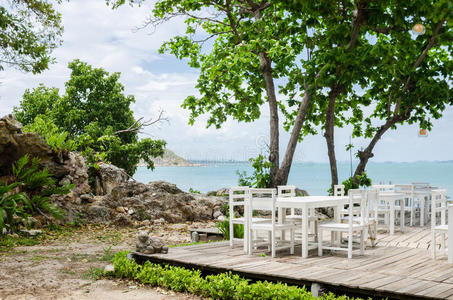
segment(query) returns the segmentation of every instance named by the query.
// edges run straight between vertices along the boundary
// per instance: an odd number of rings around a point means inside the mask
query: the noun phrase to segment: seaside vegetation
[[[47,168],[39,169],[39,159],[35,158],[31,159],[26,155],[13,164],[13,170],[12,175],[8,177],[6,182],[0,181],[0,235],[2,235],[4,230],[11,233],[17,231],[19,225],[29,227],[29,217],[35,214],[40,214],[49,219],[61,219],[64,215],[64,211],[53,204],[51,200],[51,195],[66,195],[74,186],[69,184],[58,185],[56,180],[49,172]]]
[[[352,126],[352,138],[366,138],[367,146],[355,152],[359,160],[352,179],[357,185],[378,142],[386,132],[403,124],[416,124],[427,130],[432,129],[432,120],[440,118],[446,107],[453,104],[451,55],[453,48],[453,8],[450,0],[380,2],[358,1],[231,1],[222,2],[161,0],[156,2],[144,25],[154,28],[174,18],[184,18],[187,30],[164,43],[159,51],[172,54],[200,72],[197,84],[199,95],[187,96],[182,106],[191,112],[189,125],[203,115],[207,115],[207,126],[221,127],[230,117],[240,122],[252,122],[260,118],[265,103],[268,107],[270,124],[267,160],[271,163],[269,187],[286,184],[297,144],[308,135],[324,133],[331,170],[331,184],[338,184],[334,127]],[[283,118],[283,127],[290,135],[285,152],[281,156],[279,138],[279,111]],[[140,5],[143,1],[109,0],[114,8],[127,3]],[[414,34],[412,30],[417,23],[422,23],[424,34]]]
[[[347,300],[352,298],[345,296],[336,296],[331,293],[316,298],[303,287],[291,286],[280,282],[276,283],[262,281],[252,282],[237,275],[230,273],[223,273],[215,275],[210,275],[203,277],[200,270],[191,270],[181,267],[166,265],[153,264],[148,261],[141,265],[138,264],[133,260],[127,258],[127,251],[116,253],[113,260],[114,270],[110,275],[119,278],[131,280],[135,280],[141,283],[155,287],[160,287],[177,292],[186,292],[208,298],[229,300],[238,299],[262,300],[275,299],[301,299]]]
[[[141,159],[146,163],[147,167],[152,169],[154,165],[150,158],[163,155],[166,142],[159,139],[154,140],[149,138],[139,139],[138,134],[147,123],[134,118],[130,105],[135,102],[134,96],[127,96],[123,95],[124,87],[119,81],[120,73],[110,74],[102,68],[96,68],[78,60],[74,60],[67,65],[71,71],[70,79],[65,83],[65,92],[61,96],[57,88],[50,88],[43,85],[33,89],[27,89],[19,106],[14,108],[14,116],[23,124],[25,131],[38,132],[54,150],[75,150],[81,152],[85,156],[92,167],[96,168],[96,162],[100,161],[109,162],[125,170],[131,177],[135,172]]]

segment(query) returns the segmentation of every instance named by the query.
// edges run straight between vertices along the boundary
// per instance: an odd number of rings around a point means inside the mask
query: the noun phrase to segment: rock
[[[216,196],[221,196],[228,195],[229,193],[229,189],[227,188],[221,188],[223,189],[219,189],[216,193]]]
[[[213,214],[213,218],[216,219],[221,216],[222,216],[222,213],[219,211],[215,211]]]
[[[296,195],[299,196],[309,196],[308,192],[307,191],[302,189],[296,188]]]
[[[164,245],[163,241],[158,238],[150,236],[150,232],[142,230],[144,231],[139,231],[137,236],[138,240],[136,244],[136,251],[145,254],[164,253],[168,253],[168,246]]]
[[[97,176],[95,182],[96,182],[95,187],[95,195],[105,195],[111,193],[113,189],[122,183],[126,182],[128,179],[127,173],[122,169],[110,164],[102,162],[98,163]]]
[[[123,207],[119,206],[118,208],[117,206],[115,210],[119,213],[125,213],[126,211],[127,210]]]
[[[199,242],[200,236],[199,238],[199,233],[195,231],[193,231],[191,235],[191,241],[192,243],[196,243]]]
[[[105,275],[109,275],[114,273],[114,265],[112,264],[108,264],[110,265],[106,265],[104,268],[104,273]]]
[[[224,222],[226,219],[227,218],[223,215],[221,215],[216,219],[220,222]]]
[[[34,237],[39,235],[43,233],[42,232],[41,230],[21,230],[21,234],[22,233],[29,236]]]
[[[130,226],[134,223],[132,221],[130,218],[127,214],[121,213],[117,215],[116,215],[113,221],[113,224],[119,226],[123,227]]]
[[[87,202],[91,203],[95,201],[95,199],[93,195],[89,194],[83,194],[79,196],[81,197],[80,198],[82,201],[83,203],[84,201]]]

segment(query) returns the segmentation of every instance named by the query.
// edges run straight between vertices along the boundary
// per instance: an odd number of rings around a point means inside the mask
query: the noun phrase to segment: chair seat
[[[302,216],[300,215],[289,215],[284,218],[288,221],[297,222],[301,222],[302,220]],[[313,216],[309,216],[308,219],[310,221],[317,221],[318,219],[317,217]]]
[[[251,224],[251,229],[260,230],[272,230],[272,224],[271,220],[267,220],[269,221],[262,221],[254,223]],[[280,230],[288,229],[292,229],[296,228],[296,224],[293,223],[295,222],[287,222],[283,223],[275,223],[275,229]]]
[[[349,229],[349,224],[347,223],[339,223],[334,222],[330,223],[320,224],[319,227],[320,229],[324,229],[336,231],[348,231]],[[358,223],[353,223],[352,227],[353,231],[361,230],[365,228],[366,225],[356,224]]]
[[[448,225],[438,225],[434,227],[434,230],[439,231],[448,231]]]
[[[244,224],[245,222],[245,218],[243,217],[239,217],[241,218],[234,218],[230,219],[233,224]],[[269,219],[263,218],[252,217],[252,222],[263,222],[269,221]]]

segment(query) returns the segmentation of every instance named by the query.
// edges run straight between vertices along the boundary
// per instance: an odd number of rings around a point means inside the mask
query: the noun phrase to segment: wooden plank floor
[[[240,242],[232,250],[227,242],[220,242],[173,248],[166,254],[157,254],[149,256],[151,261],[194,267],[213,272],[219,272],[232,271],[254,279],[278,280],[294,284],[305,284],[318,283],[336,291],[342,291],[346,293],[398,299],[412,299],[420,297],[439,299],[453,299],[453,265],[447,263],[445,255],[439,255],[438,260],[432,260],[430,256],[430,228],[406,227],[405,232],[390,236],[385,233],[379,233],[377,246],[373,248],[367,247],[364,257],[360,255],[359,250],[354,251],[353,259],[347,259],[346,252],[325,253],[322,257],[317,257],[317,251],[310,251],[308,259],[300,258],[301,250],[298,246],[294,255],[287,253],[279,253],[277,258],[271,258],[268,253],[258,253],[251,256],[244,254]]]

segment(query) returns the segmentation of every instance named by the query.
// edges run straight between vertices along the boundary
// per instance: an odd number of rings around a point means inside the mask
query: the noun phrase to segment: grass
[[[96,281],[103,277],[104,275],[104,268],[100,267],[90,267],[90,269],[86,272],[83,274],[83,278],[86,279]]]
[[[31,246],[39,244],[41,242],[41,238],[39,237],[34,237],[34,238],[21,235],[18,235],[18,237],[14,237],[9,235],[3,235],[5,236],[0,235],[0,252],[7,252],[13,248],[15,247],[22,246]]]
[[[103,252],[104,252],[102,257],[101,258],[102,261],[106,261],[110,262],[114,257],[115,255],[116,254],[112,253],[111,248],[113,247],[109,246],[108,248],[103,248]]]

